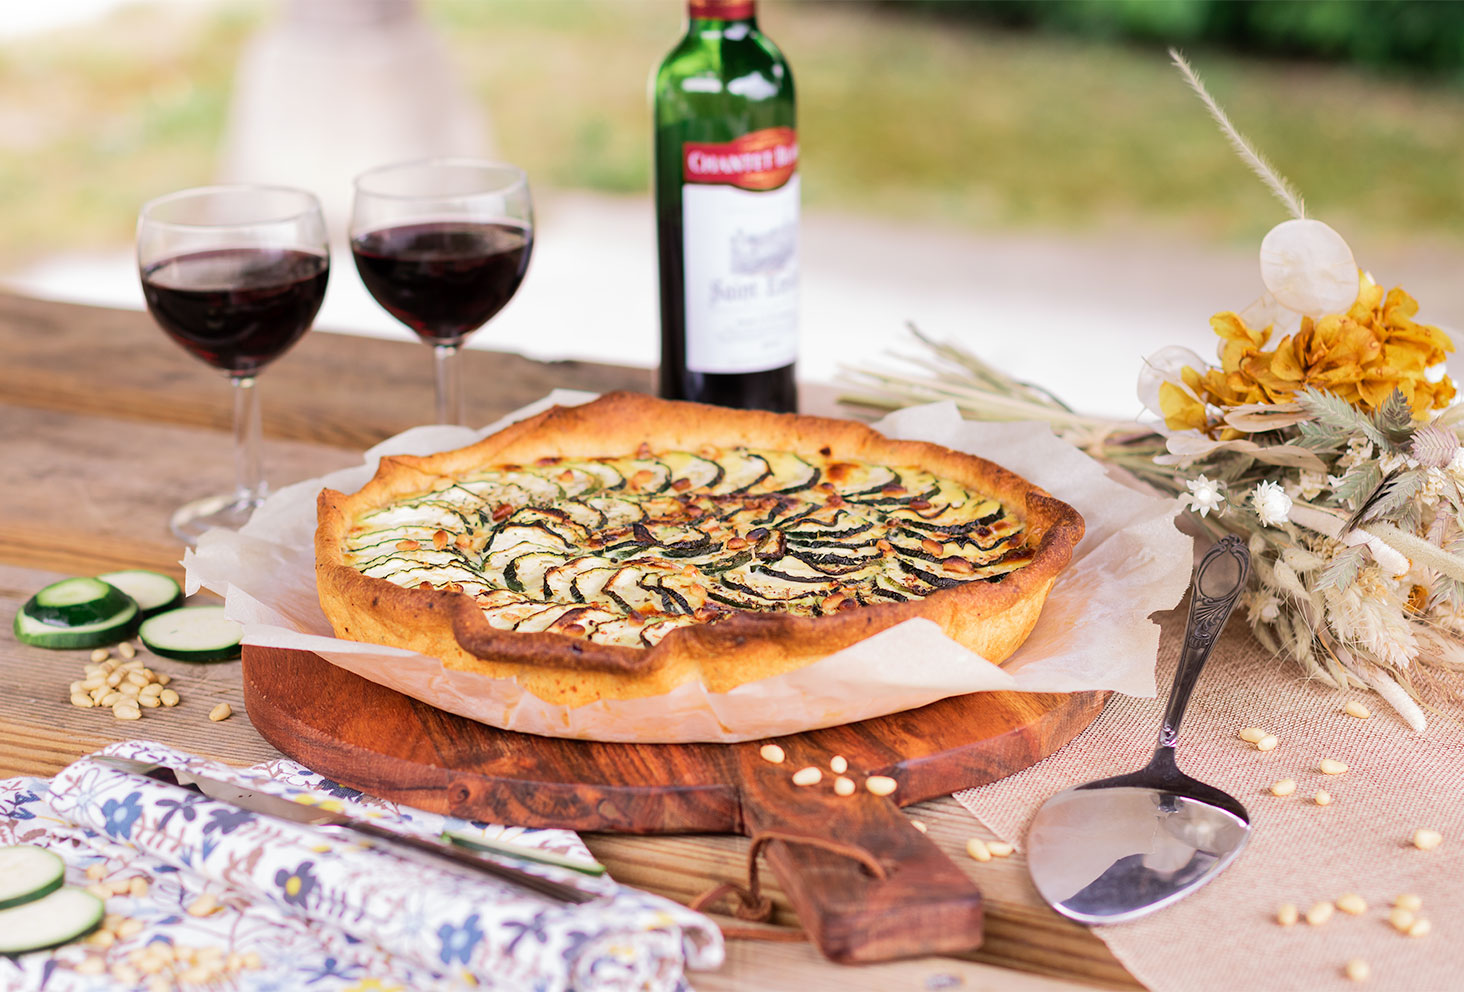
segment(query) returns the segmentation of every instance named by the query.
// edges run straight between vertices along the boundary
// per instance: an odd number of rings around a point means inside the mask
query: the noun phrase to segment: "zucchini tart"
[[[339,637],[406,648],[438,658],[449,668],[512,679],[547,702],[568,705],[659,695],[697,678],[713,693],[800,668],[911,617],[931,619],[954,639],[996,663],[1006,658],[1029,634],[1052,584],[1084,532],[1076,510],[996,464],[932,444],[891,440],[856,422],[718,408],[617,392],[576,408],[555,407],[462,449],[427,457],[384,457],[373,480],[352,496],[326,489],[319,495],[316,552],[320,603]],[[918,659],[890,658],[890,665],[918,664]]]

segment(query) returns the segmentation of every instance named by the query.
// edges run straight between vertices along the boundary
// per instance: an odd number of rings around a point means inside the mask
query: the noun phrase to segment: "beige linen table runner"
[[[1234,864],[1206,887],[1174,906],[1137,921],[1094,929],[1122,964],[1154,992],[1368,988],[1415,992],[1464,988],[1464,710],[1452,703],[1431,710],[1428,730],[1413,733],[1379,698],[1359,691],[1343,694],[1299,677],[1297,669],[1270,656],[1247,632],[1243,612],[1238,612],[1207,665],[1180,731],[1180,769],[1239,798],[1252,814],[1252,841]],[[1059,753],[1020,774],[955,797],[996,833],[1024,850],[1027,828],[1036,809],[1048,796],[1071,785],[1136,769],[1149,759],[1178,655],[1183,609],[1166,614],[1158,668],[1160,694],[1155,700],[1114,695],[1100,719]],[[1301,911],[1349,892],[1360,894],[1369,906],[1359,917],[1337,912],[1322,926],[1276,924],[1279,904],[1295,903]],[[1390,905],[1399,893],[1417,893],[1433,929],[1426,937],[1406,937],[1387,923]],[[1236,735],[1246,726],[1262,726],[1280,738],[1276,749],[1262,753]],[[1417,850],[1409,840],[1419,826],[1438,830],[1445,841],[1432,851]],[[1361,957],[1370,964],[1371,979],[1359,986],[1344,975],[1346,961]],[[1373,713],[1366,721],[1344,714],[1342,706],[1349,699],[1361,700]],[[1334,777],[1317,771],[1323,757],[1345,762],[1350,770]],[[1278,799],[1268,787],[1287,777],[1298,783],[1294,794]],[[1331,793],[1332,803],[1322,808],[1313,801],[1318,788]]]

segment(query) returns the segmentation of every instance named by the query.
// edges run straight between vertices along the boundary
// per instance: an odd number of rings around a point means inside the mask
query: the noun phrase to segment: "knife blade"
[[[247,811],[311,827],[326,832],[341,830],[373,839],[373,845],[410,859],[451,865],[483,873],[561,902],[579,904],[606,898],[605,894],[541,876],[474,855],[444,843],[395,832],[366,820],[304,804],[268,793],[249,790],[234,784],[163,765],[108,755],[93,755],[91,760],[118,770],[195,790],[209,797]]]

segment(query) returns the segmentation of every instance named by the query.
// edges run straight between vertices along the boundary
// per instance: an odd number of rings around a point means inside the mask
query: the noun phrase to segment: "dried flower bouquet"
[[[1415,729],[1424,728],[1420,672],[1464,669],[1464,415],[1442,361],[1453,345],[1441,329],[1415,321],[1418,304],[1399,287],[1386,291],[1358,267],[1344,239],[1326,224],[1307,218],[1300,197],[1236,130],[1180,55],[1171,54],[1236,149],[1294,215],[1267,234],[1260,251],[1264,295],[1245,310],[1214,315],[1218,364],[1210,365],[1185,348],[1165,348],[1144,363],[1138,390],[1155,423],[1124,422],[1080,415],[1037,386],[1016,381],[963,349],[913,332],[929,353],[905,358],[912,370],[850,368],[843,378],[856,390],[845,400],[881,409],[951,399],[970,417],[1044,421],[1072,442],[1178,499],[1211,535],[1238,534],[1248,539],[1254,562],[1252,585],[1244,599],[1254,636],[1273,653],[1296,661],[1308,675],[1336,688],[1365,687],[1377,692]]]

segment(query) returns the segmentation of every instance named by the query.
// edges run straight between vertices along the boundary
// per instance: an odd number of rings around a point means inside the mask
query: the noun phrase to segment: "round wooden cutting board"
[[[957,867],[901,813],[897,807],[999,779],[1030,766],[1067,743],[1100,714],[1107,693],[1047,694],[985,693],[949,698],[919,709],[777,739],[788,759],[778,766],[759,757],[760,741],[737,744],[617,744],[547,738],[498,730],[445,712],[349,673],[307,652],[245,646],[242,683],[249,716],[260,733],[281,752],[342,784],[431,811],[518,825],[636,833],[709,832],[814,836],[860,846],[877,858],[887,877],[879,879],[856,861],[803,843],[775,840],[766,847],[768,861],[821,952],[835,961],[854,962],[968,950],[981,943],[980,893]],[[828,760],[842,754],[859,789],[850,797],[836,796]],[[868,775],[890,776],[899,784],[892,796],[876,797],[862,786]],[[791,773],[810,764],[824,769],[819,785],[792,786]]]

